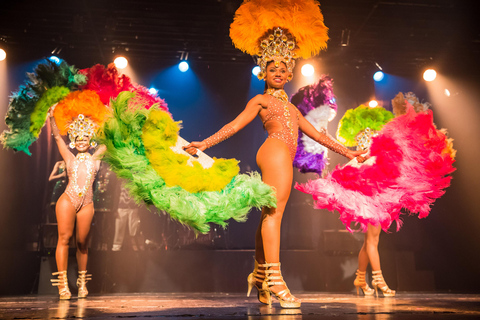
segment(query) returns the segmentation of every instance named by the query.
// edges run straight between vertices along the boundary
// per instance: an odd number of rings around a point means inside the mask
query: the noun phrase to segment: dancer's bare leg
[[[256,261],[261,264],[266,262],[271,263],[278,263],[280,251],[280,237],[281,223],[285,207],[291,191],[293,176],[293,171],[292,162],[286,146],[282,141],[275,139],[267,139],[258,152],[257,157],[257,162],[262,173],[262,180],[267,184],[275,188],[277,199],[277,208],[263,208],[260,222],[256,234]],[[274,286],[270,289],[275,292],[285,289],[283,286]]]
[[[68,266],[68,259],[69,243],[74,231],[76,214],[75,209],[68,198],[67,194],[62,194],[57,202],[56,207],[56,213],[58,232],[58,240],[56,250],[56,255],[57,271],[66,271]]]
[[[85,271],[87,267],[88,255],[88,243],[90,232],[91,225],[94,214],[94,210],[93,203],[90,203],[79,211],[76,216],[76,242],[77,248],[76,255],[78,267],[78,271]]]
[[[381,232],[381,226],[374,226],[369,224],[368,227],[367,232],[365,236],[365,240],[364,244],[365,250],[368,256],[369,261],[373,271],[377,271],[381,270],[380,261],[378,250],[379,237]],[[360,267],[360,258],[359,260],[359,269]],[[365,270],[360,270],[363,271]]]

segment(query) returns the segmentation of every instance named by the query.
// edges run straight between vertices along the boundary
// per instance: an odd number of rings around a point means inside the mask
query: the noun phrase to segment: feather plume
[[[100,100],[99,96],[94,91],[88,90],[81,91],[74,91],[69,94],[61,101],[57,105],[54,111],[55,120],[61,134],[66,136],[69,124],[76,119],[79,114],[82,114],[98,125],[102,124],[110,113],[110,111]]]
[[[278,27],[288,31],[295,39],[297,47],[295,51],[297,58],[307,58],[317,55],[322,50],[326,48],[328,39],[328,30],[323,21],[323,16],[320,10],[318,1],[310,0],[246,0],[237,10],[235,14],[234,20],[230,27],[230,37],[234,43],[235,47],[251,55],[257,55],[260,49],[260,38],[271,29]]]

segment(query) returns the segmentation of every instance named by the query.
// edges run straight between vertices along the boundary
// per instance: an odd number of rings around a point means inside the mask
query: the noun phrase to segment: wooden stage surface
[[[296,294],[302,301],[301,309],[281,309],[277,301],[270,307],[258,303],[254,295],[248,298],[244,294],[212,293],[170,293],[91,295],[86,299],[77,299],[74,295],[70,301],[59,301],[57,297],[52,295],[40,295],[0,297],[0,319],[164,319],[252,319],[257,320],[266,319],[271,320],[320,319],[429,319],[480,319],[480,294],[466,294],[416,293],[400,292],[393,298],[357,296],[353,294],[321,293]]]

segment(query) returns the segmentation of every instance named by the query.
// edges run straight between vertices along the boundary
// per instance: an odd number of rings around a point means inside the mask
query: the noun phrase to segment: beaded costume
[[[271,96],[267,106],[267,113],[264,118],[261,117],[265,129],[268,131],[268,124],[274,122],[280,123],[283,128],[282,130],[273,132],[268,132],[268,138],[274,138],[283,141],[288,147],[292,161],[296,154],[298,134],[298,111],[295,106],[288,102],[288,97],[283,90],[268,89],[266,93]]]
[[[93,191],[92,187],[97,171],[95,161],[89,153],[80,153],[68,164],[67,175],[68,173],[69,182],[65,191],[76,212],[80,211],[83,207],[93,202]]]

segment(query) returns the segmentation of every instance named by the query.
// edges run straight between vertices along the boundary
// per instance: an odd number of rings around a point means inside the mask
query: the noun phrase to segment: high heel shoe
[[[86,298],[88,294],[88,289],[87,291],[86,285],[87,281],[91,280],[91,274],[87,274],[87,273],[86,269],[85,271],[78,271],[78,276],[76,284],[77,284],[78,290],[78,298]]]
[[[357,291],[357,295],[359,295],[359,289],[361,289],[365,296],[370,296],[374,294],[374,289],[370,288],[366,282],[365,276],[367,272],[358,270],[356,272],[356,277],[354,281],[354,287],[355,285]]]
[[[253,272],[249,274],[248,279],[247,277],[248,286],[247,297],[249,297],[252,289],[254,285],[257,290],[257,296],[259,301],[264,304],[268,304],[266,293],[257,283],[262,283],[262,285],[265,278],[265,270],[264,268],[267,267],[263,264],[259,264],[255,259],[255,266]],[[260,267],[264,269],[259,269],[259,267]]]
[[[262,289],[266,292],[266,296],[268,305],[271,306],[272,302],[272,293],[278,299],[282,308],[300,308],[302,302],[295,298],[291,293],[282,277],[280,269],[280,263],[265,263],[265,278],[262,285]],[[283,286],[286,288],[277,293],[270,289],[274,286]],[[278,267],[278,269],[272,269],[272,267]]]
[[[378,289],[380,289],[385,297],[391,297],[395,296],[395,291],[390,289],[386,283],[383,277],[382,272],[381,270],[377,271],[373,271],[372,274],[372,286],[374,287],[377,298],[378,296]]]
[[[52,285],[53,286],[57,286],[59,291],[59,298],[62,300],[69,300],[71,297],[71,293],[69,289],[68,284],[67,271],[59,271],[51,274],[54,276],[58,276],[57,279],[51,279]]]

